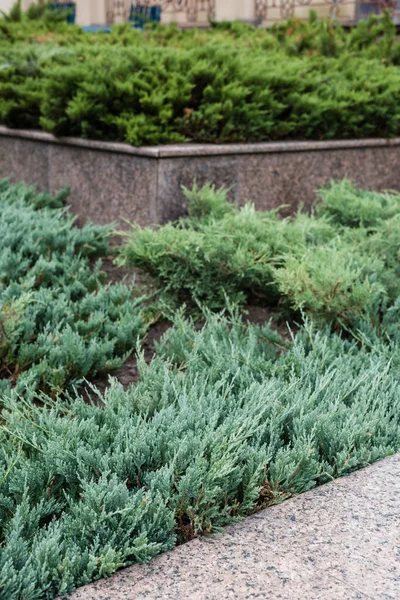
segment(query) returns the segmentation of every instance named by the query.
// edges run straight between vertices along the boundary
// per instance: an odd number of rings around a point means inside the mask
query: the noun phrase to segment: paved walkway
[[[400,599],[400,454],[344,478],[259,513],[236,525],[229,527],[223,535],[196,540],[158,557],[148,565],[137,565],[120,572],[108,580],[103,580],[79,590],[70,596],[74,600],[171,600],[280,599],[285,600]]]

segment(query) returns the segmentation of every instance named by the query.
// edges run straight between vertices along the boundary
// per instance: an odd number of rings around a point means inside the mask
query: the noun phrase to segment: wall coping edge
[[[135,147],[125,143],[107,142],[71,137],[57,137],[49,133],[31,130],[11,129],[0,125],[0,137],[11,137],[46,143],[50,143],[65,146],[79,147],[94,150],[126,154],[158,159],[167,158],[227,155],[265,154],[274,153],[319,151],[349,149],[400,146],[400,137],[388,139],[382,138],[318,141],[292,141],[231,144],[177,144]]]

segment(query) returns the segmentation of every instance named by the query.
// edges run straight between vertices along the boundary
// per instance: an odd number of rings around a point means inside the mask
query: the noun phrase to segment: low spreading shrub
[[[3,181],[0,185],[0,388],[16,386],[19,391],[27,387],[54,395],[64,391],[85,377],[120,366],[145,331],[140,298],[135,298],[133,289],[124,285],[104,285],[104,275],[101,271],[101,258],[109,253],[108,244],[109,228],[87,225],[80,229],[74,226],[74,219],[62,205],[65,193],[53,198],[47,194],[38,194],[22,185],[12,186]]]
[[[186,193],[189,205],[189,216],[156,229],[135,227],[121,252],[120,261],[140,267],[155,277],[162,289],[176,297],[181,302],[199,302],[215,310],[226,305],[226,298],[241,303],[251,300],[262,304],[296,312],[301,310],[319,320],[349,325],[367,314],[371,317],[395,302],[400,293],[398,259],[398,246],[400,231],[400,198],[398,194],[363,192],[355,188],[349,181],[329,185],[320,192],[321,199],[310,216],[300,213],[291,218],[281,219],[276,211],[257,212],[251,204],[238,209],[227,201],[227,192],[207,186]]]
[[[212,532],[258,509],[314,487],[392,453],[400,449],[400,394],[398,336],[398,315],[392,315],[392,340],[369,333],[369,322],[359,332],[359,341],[346,341],[327,331],[316,332],[308,325],[282,353],[283,342],[268,327],[246,326],[236,317],[231,323],[220,317],[210,317],[201,332],[180,318],[158,346],[158,356],[148,365],[141,361],[141,382],[126,391],[115,381],[102,398],[102,406],[87,403],[79,397],[53,401],[42,397],[42,407],[26,396],[23,402],[12,392],[5,399],[0,428],[0,587],[2,600],[26,600],[49,599],[132,563],[147,560],[158,553],[206,532]]]
[[[208,186],[188,191],[189,217],[156,230],[136,228],[121,253],[121,259],[148,269],[166,291],[185,301],[199,300],[215,309],[250,297],[312,315],[286,342],[272,328],[245,323],[236,308],[224,316],[205,309],[203,327],[184,318],[183,308],[173,316],[174,324],[155,345],[155,354],[148,364],[138,348],[139,381],[127,389],[114,379],[103,395],[96,389],[82,397],[76,384],[86,377],[121,364],[145,330],[140,299],[125,285],[104,286],[99,258],[108,254],[108,229],[89,224],[78,230],[64,205],[65,191],[56,197],[0,182],[0,595],[3,600],[49,600],[135,562],[141,562],[204,533],[215,532],[253,512],[324,483],[400,450],[400,299],[398,264],[400,199],[398,195],[362,192],[347,181],[325,187],[313,214],[280,219],[277,211],[258,213],[250,204],[240,209],[227,201],[227,192]],[[343,326],[340,332],[325,321]]]
[[[400,132],[400,45],[390,18],[372,19],[348,33],[332,22],[302,24],[293,20],[268,32],[239,24],[217,26],[207,31],[180,32],[176,27],[161,27],[141,33],[123,25],[108,36],[84,34],[76,27],[65,31],[66,24],[49,24],[47,16],[39,19],[23,17],[22,22],[15,23],[0,19],[0,122],[10,127],[41,129],[60,135],[69,135],[108,140],[121,140],[135,145],[190,141],[207,142],[248,142],[284,139],[318,139],[395,136]]]

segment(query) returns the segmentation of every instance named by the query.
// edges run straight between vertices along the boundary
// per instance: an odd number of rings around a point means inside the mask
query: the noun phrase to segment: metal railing
[[[312,0],[255,0],[255,16],[258,21],[262,21],[268,18],[271,9],[279,9],[279,15],[282,20],[294,16],[295,10],[297,6],[308,6]]]
[[[314,8],[318,9],[322,6],[328,7],[330,17],[341,17],[341,8],[350,4],[349,0],[326,0],[314,2],[314,0],[255,0],[255,14],[256,20],[260,23],[268,19],[272,10],[283,20],[295,16],[297,9],[308,6],[310,10]],[[354,15],[354,21],[372,14],[380,14],[384,10],[388,10],[394,15],[399,9],[400,0],[354,0],[353,4],[355,8]]]
[[[127,21],[131,12],[132,8],[160,6],[163,13],[170,14],[175,16],[182,15],[188,24],[196,24],[199,20],[199,16],[205,14],[209,17],[215,16],[215,0],[161,0],[157,1],[151,0],[108,0],[107,13],[107,19],[110,24],[119,21]]]
[[[259,24],[287,19],[296,16],[298,11],[302,9],[315,10],[318,14],[322,8],[323,16],[329,16],[354,22],[367,17],[370,14],[380,14],[385,8],[392,13],[395,23],[399,19],[400,11],[400,0],[254,0],[254,12],[255,22]],[[164,17],[170,15],[172,19],[188,25],[206,25],[208,18],[215,17],[215,10],[216,0],[107,0],[107,20],[108,24],[128,21],[133,9],[141,10],[152,7],[159,7]]]

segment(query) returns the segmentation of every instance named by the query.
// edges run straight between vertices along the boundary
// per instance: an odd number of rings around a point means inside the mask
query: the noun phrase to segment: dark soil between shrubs
[[[271,326],[281,337],[283,341],[291,340],[291,330],[295,332],[297,327],[291,323],[289,328],[287,324],[278,320],[276,315],[271,308],[250,304],[243,307],[243,322],[263,326],[271,321]],[[134,350],[123,366],[113,371],[106,373],[102,373],[90,380],[92,385],[102,394],[110,384],[110,378],[116,378],[126,389],[131,385],[139,381],[140,377],[137,366],[137,357]],[[107,281],[113,283],[124,282],[129,284],[134,281],[139,290],[148,283],[148,275],[139,269],[129,267],[125,268],[116,266],[113,261],[113,257],[109,256],[103,263],[102,269],[107,275]],[[172,325],[171,321],[165,319],[157,322],[150,327],[142,345],[146,362],[150,363],[155,353],[155,345]],[[86,388],[89,397],[94,398],[93,392]],[[197,325],[200,329],[203,323],[199,321]]]
[[[115,378],[122,384],[125,389],[139,381],[140,377],[137,366],[137,359],[136,352],[134,351],[122,367],[114,371],[99,375],[91,380],[91,383],[103,394],[105,390],[110,384],[110,378]],[[142,345],[146,362],[150,363],[155,353],[155,343],[159,341],[167,330],[172,326],[172,322],[167,320],[163,320],[150,327],[146,337]],[[256,324],[261,326],[268,323],[275,315],[267,308],[256,306],[245,306],[243,322]],[[292,337],[288,325],[282,324],[272,324],[271,327],[277,331],[284,341],[288,340]],[[200,321],[197,326],[200,328],[202,324]],[[92,392],[89,392],[89,396],[92,397]],[[292,331],[296,331],[293,326]]]

